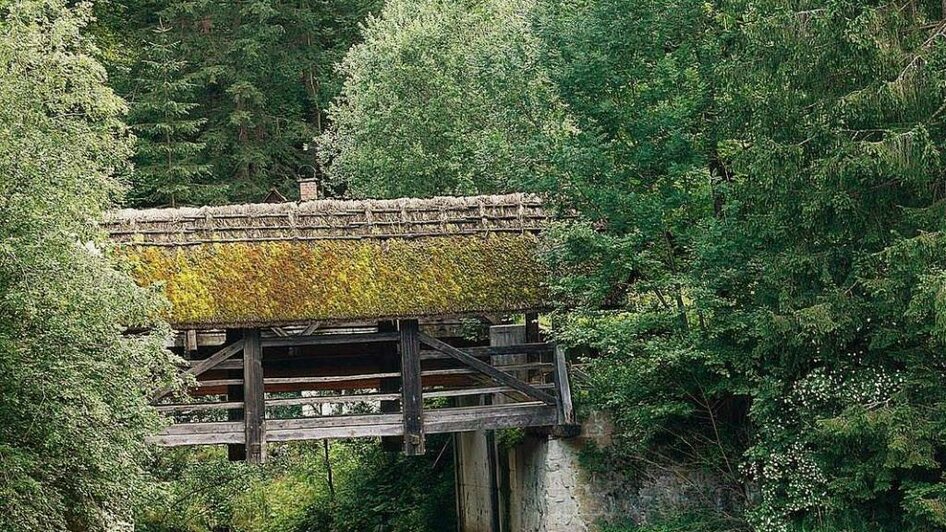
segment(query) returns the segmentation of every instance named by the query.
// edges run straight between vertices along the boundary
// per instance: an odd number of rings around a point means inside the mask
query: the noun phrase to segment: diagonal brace
[[[189,374],[197,376],[213,368],[234,355],[243,351],[244,345],[244,340],[239,340],[223,348],[207,358],[199,361],[184,372],[184,374]],[[157,401],[170,392],[172,388],[162,388],[153,395],[152,400]]]
[[[535,399],[550,405],[558,405],[555,397],[497,368],[478,359],[467,353],[440,340],[422,333],[419,336],[421,343],[450,356],[495,380]]]

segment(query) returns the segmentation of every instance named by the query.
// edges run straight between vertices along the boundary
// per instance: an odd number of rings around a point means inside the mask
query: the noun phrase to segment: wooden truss
[[[155,394],[156,409],[173,415],[177,422],[155,437],[155,443],[166,446],[216,444],[238,445],[248,462],[265,461],[267,442],[358,437],[400,437],[406,455],[424,454],[426,434],[518,427],[549,427],[575,424],[564,350],[547,343],[536,342],[503,346],[457,347],[420,331],[417,319],[381,323],[374,332],[342,334],[318,334],[312,327],[295,336],[281,330],[264,337],[259,329],[244,329],[226,346],[193,363],[187,371],[199,380],[189,393],[195,401],[167,403],[168,389]],[[329,370],[282,370],[269,354],[281,355],[286,364],[317,364],[326,358],[304,351],[315,348],[367,352],[378,362],[365,371],[361,366],[338,364]],[[363,414],[352,406],[363,403],[380,405],[380,413]],[[478,406],[449,404],[459,397],[480,397]],[[508,355],[520,355],[525,362],[503,365],[497,361]],[[336,404],[336,411],[326,415],[323,407]],[[500,404],[491,399],[502,397]]]

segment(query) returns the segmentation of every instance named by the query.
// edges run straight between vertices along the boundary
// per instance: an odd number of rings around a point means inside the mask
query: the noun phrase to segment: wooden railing
[[[172,399],[164,389],[156,397],[156,408],[170,415],[175,422],[154,438],[155,443],[166,446],[216,444],[244,445],[246,459],[257,463],[265,458],[267,442],[356,437],[400,437],[406,454],[423,454],[426,434],[519,427],[545,427],[575,423],[564,352],[548,342],[501,346],[457,347],[432,336],[421,333],[416,320],[400,320],[395,329],[364,333],[261,337],[259,329],[242,330],[242,337],[203,359],[193,361],[187,371],[198,378],[186,401]],[[357,347],[371,352],[372,368],[338,364],[324,371],[303,365],[287,374],[276,372],[278,361],[268,356],[274,351],[293,353],[289,362],[319,363],[320,356],[292,351],[316,346]],[[242,379],[232,374],[242,369]]]

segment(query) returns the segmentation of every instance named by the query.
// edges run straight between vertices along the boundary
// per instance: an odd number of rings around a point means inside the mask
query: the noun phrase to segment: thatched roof
[[[170,321],[179,328],[266,326],[308,322],[512,312],[539,309],[545,305],[544,269],[537,255],[538,234],[551,220],[538,197],[514,193],[510,195],[416,199],[347,201],[325,200],[294,203],[114,211],[103,223],[143,286],[161,282],[172,305]]]
[[[294,203],[270,203],[166,209],[126,209],[112,212],[105,220],[104,226],[114,241],[141,245],[172,246],[233,242],[288,241],[377,239],[510,233],[538,232],[548,224],[549,216],[537,196],[522,194],[461,197],[439,197],[428,199],[360,200],[322,200]]]

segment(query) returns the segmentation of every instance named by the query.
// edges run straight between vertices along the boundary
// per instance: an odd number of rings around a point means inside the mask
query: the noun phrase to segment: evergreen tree
[[[197,106],[192,100],[195,86],[192,74],[186,71],[187,64],[181,59],[180,43],[171,40],[171,29],[162,22],[154,30],[153,38],[140,62],[140,73],[137,79],[136,100],[132,102],[130,120],[139,139],[135,155],[136,171],[130,201],[154,205],[200,204],[207,199],[209,192],[200,180],[211,173],[211,166],[203,162],[206,158],[203,153],[204,145],[195,140],[206,120],[190,116]]]

